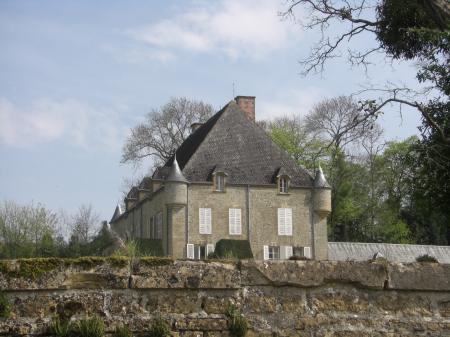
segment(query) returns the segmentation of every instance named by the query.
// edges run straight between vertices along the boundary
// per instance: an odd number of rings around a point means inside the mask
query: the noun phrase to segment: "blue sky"
[[[120,196],[124,177],[130,177],[148,169],[150,163],[145,163],[137,172],[131,166],[120,164],[121,147],[130,130],[150,109],[159,107],[172,96],[183,96],[208,102],[218,109],[232,99],[234,82],[236,94],[256,96],[257,120],[292,114],[305,115],[314,103],[326,97],[348,94],[360,89],[362,83],[383,83],[387,80],[407,84],[414,83],[414,66],[407,64],[392,66],[385,63],[382,56],[376,58],[366,77],[363,69],[352,69],[342,59],[331,62],[322,76],[301,77],[299,60],[306,55],[317,34],[310,32],[302,32],[299,26],[279,18],[276,13],[283,9],[283,1],[122,1],[4,1],[0,1],[0,40],[2,45],[0,57],[0,200],[10,199],[20,202],[42,202],[51,209],[72,212],[80,205],[91,203],[103,219],[109,219]],[[417,132],[418,114],[405,109],[402,119],[395,108],[388,107],[380,120],[385,129],[385,139],[402,139]],[[370,39],[361,39],[355,43],[363,46],[374,44]]]

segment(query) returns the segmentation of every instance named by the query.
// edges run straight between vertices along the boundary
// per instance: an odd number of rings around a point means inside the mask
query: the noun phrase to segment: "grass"
[[[226,315],[228,316],[229,320],[228,329],[229,327],[229,332],[231,337],[245,337],[247,333],[248,329],[248,324],[246,319],[233,304],[227,308]]]
[[[166,337],[170,335],[170,330],[168,324],[161,318],[156,318],[153,322],[149,331],[148,336],[149,337]]]
[[[94,315],[94,316],[84,318],[76,323],[73,330],[77,337],[103,337],[105,332],[105,326],[103,321],[99,316]]]
[[[3,292],[0,291],[0,318],[7,318],[10,316],[11,310],[11,306],[9,302],[3,293]]]
[[[113,337],[133,337],[133,334],[130,329],[126,326],[121,326],[116,328],[113,334]]]

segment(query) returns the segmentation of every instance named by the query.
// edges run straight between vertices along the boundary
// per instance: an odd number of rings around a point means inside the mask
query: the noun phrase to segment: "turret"
[[[173,162],[168,175],[164,182],[164,188],[166,192],[168,202],[169,201],[173,204],[187,204],[187,188],[188,180],[184,176],[180,168],[175,155]]]
[[[331,187],[326,180],[326,179],[319,164],[319,168],[316,172],[314,182],[314,211],[319,217],[323,218],[329,215],[331,211]]]

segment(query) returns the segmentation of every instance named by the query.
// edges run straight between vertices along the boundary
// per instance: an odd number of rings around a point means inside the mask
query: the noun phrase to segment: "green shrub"
[[[61,337],[66,337],[70,335],[71,329],[70,321],[67,319],[62,319],[58,316],[55,316],[52,321],[51,327],[50,331],[56,335],[56,336]]]
[[[416,260],[418,262],[425,262],[438,263],[438,260],[434,257],[427,254],[417,257]]]
[[[120,326],[122,327],[117,327],[114,332],[113,337],[133,337],[133,334],[130,329],[126,326]]]
[[[229,258],[246,259],[253,258],[253,256],[249,241],[247,240],[242,240],[222,239],[217,242],[215,249],[215,253],[218,258]]]
[[[156,256],[160,257],[164,256],[164,254],[162,241],[163,240],[159,239],[137,238],[139,239],[135,239],[135,241],[139,250],[141,256]]]
[[[95,315],[94,316],[83,319],[77,322],[74,329],[77,337],[103,337],[104,335],[105,327],[104,323],[102,319]]]
[[[9,302],[2,292],[0,290],[0,318],[8,318],[10,315],[11,310],[11,306]]]
[[[165,337],[169,336],[170,332],[169,326],[168,325],[163,319],[159,318],[157,318],[153,322],[149,332],[148,337]]]
[[[247,321],[243,315],[239,312],[235,306],[231,305],[227,310],[226,315],[228,316],[229,320],[228,329],[229,327],[229,332],[231,337],[245,337],[248,330],[248,325]]]

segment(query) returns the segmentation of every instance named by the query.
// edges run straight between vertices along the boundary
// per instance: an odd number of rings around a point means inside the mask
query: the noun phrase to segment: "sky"
[[[149,170],[151,163],[146,162],[138,168],[120,163],[122,147],[132,127],[141,121],[151,109],[160,107],[172,97],[186,97],[210,103],[218,110],[236,95],[256,95],[256,120],[269,119],[293,114],[304,116],[314,104],[325,98],[350,94],[361,89],[363,84],[393,81],[413,85],[415,70],[412,64],[389,65],[380,55],[366,73],[364,69],[352,68],[342,59],[332,60],[321,75],[303,77],[299,60],[306,55],[318,35],[313,32],[305,32],[291,20],[282,20],[278,14],[286,7],[283,0],[151,1],[61,1],[1,0],[0,8],[0,200],[12,200],[22,203],[41,203],[53,210],[74,213],[81,204],[91,204],[103,219],[109,220],[122,195],[123,180]],[[397,108],[387,107],[379,122],[384,127],[386,140],[400,140],[416,133],[420,120],[417,112],[406,110],[400,115]],[[375,43],[369,39],[361,39],[355,44],[365,46]]]

